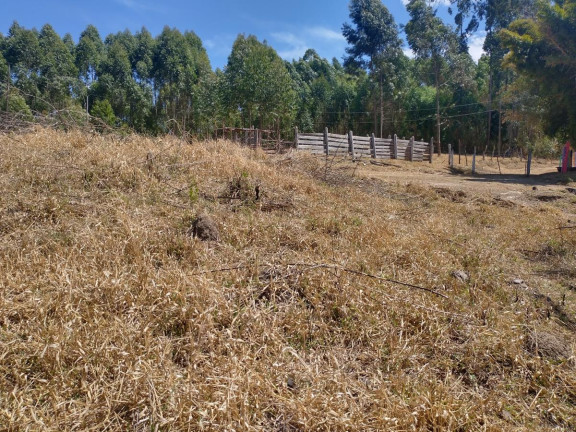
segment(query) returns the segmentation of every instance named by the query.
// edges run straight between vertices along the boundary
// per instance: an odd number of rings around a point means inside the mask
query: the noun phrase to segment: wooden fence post
[[[448,144],[449,162],[450,169],[451,167],[452,169],[454,165],[454,161],[453,157],[454,155],[453,153],[453,149],[451,144]]]
[[[299,146],[298,133],[298,127],[295,127],[294,129],[295,137],[294,139],[295,147],[297,150]]]
[[[376,158],[375,139],[375,135],[376,134],[372,133],[370,139],[370,144],[371,156],[372,158]]]
[[[526,173],[527,177],[529,177],[531,173],[532,154],[532,149],[530,149],[528,153],[526,168]]]
[[[410,139],[410,144],[409,142],[410,149],[409,156],[411,163],[414,159],[414,143],[415,141],[413,135]]]
[[[429,147],[429,163],[432,163],[433,159],[434,149],[434,139],[435,138],[431,137]]]
[[[348,148],[349,154],[351,154],[353,158],[355,157],[354,150],[354,146],[353,131],[349,131],[348,134],[348,144],[349,150]]]
[[[328,133],[328,129],[329,128],[325,127],[324,132],[324,140],[325,154],[328,155],[329,153],[329,148]]]
[[[393,145],[391,158],[392,157],[394,159],[398,159],[398,146],[397,139],[398,139],[396,134],[394,134],[393,139],[392,145]]]
[[[472,162],[472,174],[476,174],[476,147],[474,147],[474,150]]]

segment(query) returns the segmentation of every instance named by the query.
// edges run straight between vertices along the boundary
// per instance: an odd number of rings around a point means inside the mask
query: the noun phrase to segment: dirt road
[[[358,174],[365,177],[383,180],[390,183],[427,185],[434,188],[461,191],[470,196],[487,196],[521,205],[536,205],[540,203],[554,202],[566,213],[572,216],[576,214],[576,183],[569,180],[576,180],[576,171],[568,175],[558,173],[555,161],[538,160],[533,163],[530,177],[525,176],[525,161],[518,159],[498,160],[489,158],[478,158],[476,166],[478,173],[471,175],[471,159],[468,157],[468,165],[464,165],[464,157],[461,165],[455,164],[454,170],[449,168],[447,156],[435,157],[434,163],[413,163],[393,160],[375,164],[369,161],[361,164]]]

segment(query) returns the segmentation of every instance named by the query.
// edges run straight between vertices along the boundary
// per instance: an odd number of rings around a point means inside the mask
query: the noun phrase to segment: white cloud
[[[344,37],[340,32],[324,27],[316,26],[297,34],[292,32],[276,32],[271,34],[271,39],[274,43],[272,44],[283,59],[290,60],[301,58],[309,48],[313,48],[322,56],[332,57],[341,55],[344,51],[346,45],[346,41]]]
[[[330,41],[346,41],[342,33],[323,27],[313,27],[306,32],[313,37]]]
[[[469,41],[469,53],[476,63],[484,53],[483,46],[486,37],[486,33],[479,33],[472,36]]]
[[[304,41],[300,38],[295,35],[295,34],[288,32],[276,32],[271,34],[272,38],[277,41],[281,43],[283,43],[291,45],[295,45],[304,44]]]
[[[432,7],[433,6],[437,6],[441,5],[446,6],[450,6],[451,2],[450,0],[435,0],[431,2]],[[411,1],[409,0],[402,0],[403,5],[407,6],[406,5]]]
[[[159,8],[148,3],[143,1],[137,0],[114,0],[117,1],[115,2],[133,10],[150,11],[159,11]]]
[[[302,57],[306,51],[308,47],[306,41],[292,33],[288,32],[277,32],[271,34],[272,39],[283,47],[277,50],[279,56],[284,59],[289,60],[296,58]]]

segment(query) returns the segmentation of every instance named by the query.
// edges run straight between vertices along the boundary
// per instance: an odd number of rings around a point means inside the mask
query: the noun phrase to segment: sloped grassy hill
[[[565,212],[549,203],[525,207],[416,186],[400,186],[359,178],[352,167],[336,167],[302,154],[272,157],[224,142],[186,144],[174,138],[113,137],[41,130],[0,138],[0,430],[108,430],[112,431],[187,430],[306,430],[361,431],[576,430],[576,383],[574,335],[576,241],[574,232],[555,229],[566,224]],[[220,241],[203,241],[190,235],[190,225],[200,215],[208,215],[219,230]],[[461,281],[451,274],[458,269],[470,275]]]

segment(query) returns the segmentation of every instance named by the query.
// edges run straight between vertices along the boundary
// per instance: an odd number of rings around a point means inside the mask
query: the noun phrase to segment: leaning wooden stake
[[[434,139],[435,138],[431,137],[429,147],[429,163],[432,163],[433,159],[434,147]]]
[[[370,144],[371,156],[372,158],[376,158],[375,139],[375,135],[376,134],[372,133],[370,139]]]
[[[327,126],[324,130],[324,147],[326,156],[328,156],[329,152],[329,148],[328,133],[328,129]]]

